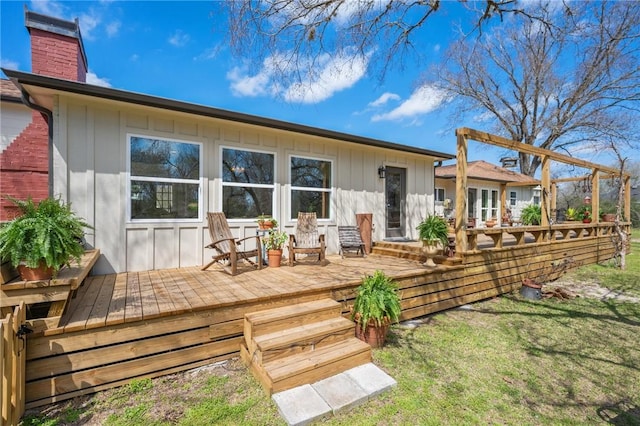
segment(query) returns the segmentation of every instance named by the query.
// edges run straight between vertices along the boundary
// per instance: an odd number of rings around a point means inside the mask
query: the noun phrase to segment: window
[[[128,187],[130,220],[181,219],[199,219],[201,210],[200,201],[200,190],[202,155],[201,144],[195,143],[153,138],[133,135],[128,135],[129,177]]]
[[[516,206],[517,198],[517,192],[515,191],[510,191],[510,205],[512,206]]]
[[[322,160],[292,156],[290,162],[291,188],[291,194],[290,198],[291,202],[290,215],[290,219],[296,219],[299,212],[316,212],[318,219],[328,219],[331,217],[330,213],[332,186],[332,162],[327,160]]]
[[[493,218],[497,218],[498,214],[498,191],[496,190],[492,190],[491,193],[491,217]]]
[[[223,148],[222,157],[222,209],[228,219],[255,218],[262,214],[267,215],[273,215],[274,207],[274,196],[275,182],[274,178],[275,162],[275,154],[269,153],[228,148]]]
[[[444,188],[435,188],[435,202],[438,203],[443,203],[445,199],[445,192]]]

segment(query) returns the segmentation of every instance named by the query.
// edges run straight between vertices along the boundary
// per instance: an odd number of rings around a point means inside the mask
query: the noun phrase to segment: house
[[[540,183],[529,176],[481,160],[468,162],[467,166],[468,192],[468,217],[476,222],[477,226],[481,226],[489,219],[495,217],[501,223],[503,215],[509,208],[512,219],[518,220],[522,209],[531,204],[540,204]],[[448,218],[454,217],[453,210],[455,206],[456,188],[456,164],[443,166],[435,168],[435,213]]]
[[[326,234],[328,253],[338,253],[337,225],[355,225],[357,213],[373,213],[373,239],[416,238],[415,227],[433,207],[434,163],[455,157],[449,154],[287,122],[142,94],[91,85],[83,82],[88,65],[78,24],[26,10],[25,19],[32,41],[34,73],[2,69],[17,88],[28,95],[32,107],[50,117],[51,193],[71,202],[74,210],[96,228],[86,237],[89,246],[100,248],[102,255],[94,269],[97,274],[199,265],[207,262],[211,254],[203,248],[210,242],[206,221],[206,211],[224,211],[236,237],[256,235],[256,217],[262,214],[273,215],[285,231],[294,232],[298,211],[316,211],[322,232]],[[56,72],[39,72],[35,68],[39,62],[51,63]],[[44,51],[38,49],[44,37],[51,47]],[[40,56],[55,52],[44,62]]]

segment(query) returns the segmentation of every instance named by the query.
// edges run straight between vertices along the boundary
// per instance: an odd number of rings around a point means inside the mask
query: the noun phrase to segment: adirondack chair
[[[343,259],[345,256],[345,252],[355,251],[356,255],[360,254],[362,257],[366,257],[365,250],[365,246],[360,234],[360,229],[356,226],[338,226],[338,231],[340,247],[340,253]]]
[[[324,234],[318,234],[317,218],[315,212],[309,213],[299,212],[297,225],[295,234],[290,234],[289,245],[289,266],[293,266],[296,258],[296,254],[318,254],[318,262],[324,261],[325,255],[325,239]]]
[[[204,266],[202,270],[209,268],[213,263],[220,262],[224,270],[233,276],[237,274],[237,266],[239,261],[243,259],[262,270],[262,250],[259,236],[236,239],[232,234],[225,216],[223,212],[209,212],[207,215],[210,237],[213,242],[205,247],[215,249],[216,253],[212,258],[211,262]],[[240,250],[238,246],[246,240],[255,239],[256,243],[256,247],[249,250]],[[257,263],[251,260],[252,257],[257,257]]]

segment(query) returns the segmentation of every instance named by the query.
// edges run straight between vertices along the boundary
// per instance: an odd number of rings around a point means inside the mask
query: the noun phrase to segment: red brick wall
[[[39,112],[33,111],[32,116],[32,121],[14,141],[0,155],[0,193],[2,197],[0,201],[0,221],[9,220],[13,218],[17,212],[15,205],[5,198],[6,194],[22,200],[30,196],[35,200],[40,200],[48,197],[48,129],[46,121]]]
[[[39,112],[33,111],[32,122],[0,155],[0,221],[10,220],[16,215],[17,211],[14,205],[4,197],[8,195],[20,199],[26,199],[30,196],[35,202],[48,197],[48,129],[46,121]],[[87,71],[83,60],[82,53],[78,39],[41,30],[31,27],[32,72],[36,74],[45,75],[70,80],[85,82]]]
[[[36,74],[47,75],[70,80],[86,82],[86,72],[79,43],[77,39],[33,28],[30,30],[31,36],[32,64],[32,72]]]

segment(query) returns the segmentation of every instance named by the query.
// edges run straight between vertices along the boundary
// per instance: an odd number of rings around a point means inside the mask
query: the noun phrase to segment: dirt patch
[[[578,281],[567,278],[562,278],[557,281],[543,284],[542,292],[551,292],[559,289],[579,297],[598,299],[604,301],[611,301],[611,300],[623,302],[640,303],[640,298],[627,295],[622,292],[609,289],[601,286],[594,280],[588,280],[582,279]]]

